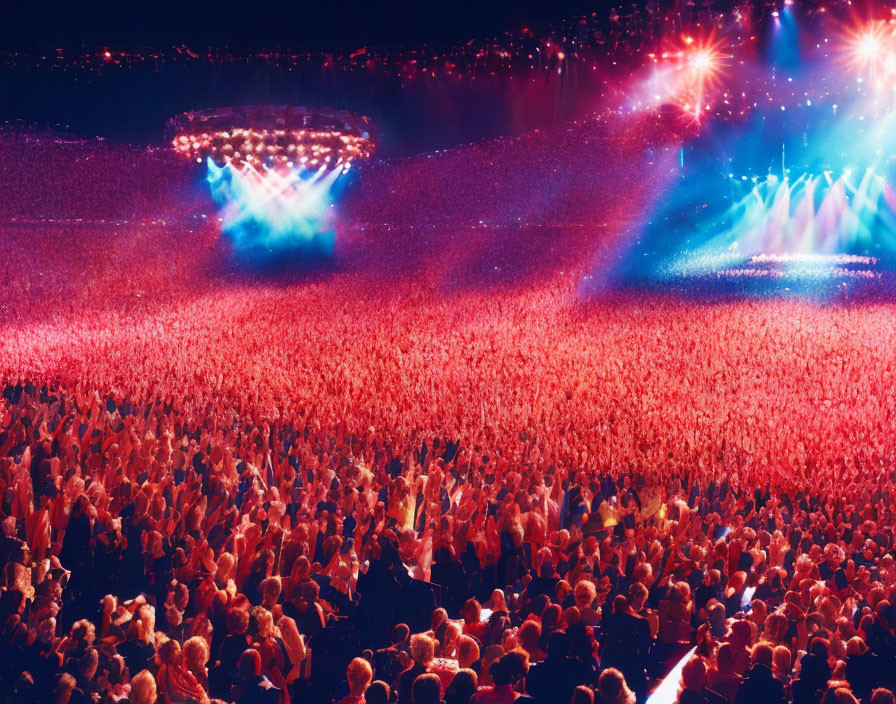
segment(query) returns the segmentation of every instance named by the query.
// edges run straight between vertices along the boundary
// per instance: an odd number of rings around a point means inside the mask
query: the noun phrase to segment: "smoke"
[[[286,259],[307,264],[332,259],[335,243],[334,220],[339,178],[347,169],[342,165],[311,170],[298,167],[280,170],[264,167],[260,170],[246,163],[236,167],[229,163],[219,167],[209,158],[207,178],[213,199],[218,207],[222,231],[229,238],[235,256],[238,260],[260,266],[281,263]]]

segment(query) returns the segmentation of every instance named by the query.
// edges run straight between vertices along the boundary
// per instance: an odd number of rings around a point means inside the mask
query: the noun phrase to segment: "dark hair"
[[[476,674],[473,670],[467,669],[460,669],[455,674],[451,682],[448,686],[445,692],[445,704],[468,704],[471,697],[477,692],[478,679]]]
[[[386,683],[380,680],[374,680],[368,687],[364,693],[366,704],[388,704],[390,696],[390,688]]]
[[[254,649],[248,649],[240,655],[238,662],[238,669],[240,674],[243,679],[247,679],[257,677],[261,674],[262,664],[260,653]]]
[[[568,656],[571,644],[571,640],[568,634],[563,631],[554,631],[551,635],[548,644],[548,656],[552,658],[564,658]]]
[[[391,635],[391,642],[394,644],[398,644],[407,640],[410,634],[410,630],[406,623],[400,623],[392,628]]]
[[[574,690],[572,698],[572,704],[594,704],[595,699],[593,690],[583,685],[580,685]]]
[[[829,644],[826,639],[820,637],[813,639],[813,640],[809,647],[809,654],[827,659],[829,656]]]
[[[414,681],[412,687],[412,698],[413,704],[440,704],[441,686],[438,676],[432,673],[425,673],[418,676]]]
[[[513,684],[526,675],[528,668],[528,663],[525,655],[517,651],[511,651],[492,664],[489,671],[496,686],[500,685]]]

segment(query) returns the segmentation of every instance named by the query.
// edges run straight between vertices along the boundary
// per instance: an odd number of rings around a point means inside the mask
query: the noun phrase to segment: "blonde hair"
[[[774,646],[773,653],[773,664],[776,670],[783,674],[790,674],[792,668],[793,656],[789,648],[783,645]]]
[[[193,636],[185,642],[182,649],[183,653],[183,658],[190,669],[196,669],[204,667],[208,661],[210,656],[208,643],[202,636]]]
[[[461,665],[462,668],[467,666],[467,664],[471,664],[478,660],[480,655],[480,649],[475,639],[468,635],[462,635],[458,640],[456,650],[457,658],[460,663],[466,663]]]
[[[296,667],[306,658],[306,648],[302,637],[298,630],[295,622],[291,617],[283,616],[278,622],[278,627],[280,631],[283,642],[292,663]]]
[[[144,669],[132,678],[130,682],[130,694],[129,698],[132,704],[155,704],[157,697],[157,687],[156,682],[153,676],[149,671]]]
[[[261,606],[252,608],[252,615],[255,619],[258,635],[262,638],[274,637],[279,638],[280,634],[274,622],[273,616],[270,611]]]
[[[583,579],[576,583],[574,590],[574,598],[577,606],[582,607],[590,606],[596,597],[597,593],[594,583],[586,579]]]
[[[635,695],[628,686],[622,673],[615,668],[609,668],[600,675],[598,682],[598,690],[603,700],[609,704],[635,704],[636,699]]]
[[[236,564],[236,561],[233,555],[228,552],[223,552],[217,561],[217,566],[215,574],[215,578],[225,582],[232,578],[232,574]]]
[[[137,617],[135,621],[135,627],[137,634],[139,640],[144,640],[148,642],[154,642],[155,638],[155,608],[147,604],[140,606],[137,612]]]
[[[373,671],[369,662],[365,658],[356,657],[351,661],[347,667],[346,674],[350,689],[353,693],[357,692],[362,693],[370,684],[373,679]]]
[[[434,659],[435,655],[435,643],[433,639],[424,634],[413,634],[410,640],[410,653],[414,662],[425,665]]]
[[[456,623],[449,621],[444,629],[441,640],[439,644],[440,649],[445,657],[449,657],[451,653],[457,646],[457,642],[461,634],[461,627]]]

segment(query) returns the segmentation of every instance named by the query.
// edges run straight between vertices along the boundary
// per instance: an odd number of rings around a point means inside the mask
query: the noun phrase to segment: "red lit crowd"
[[[384,174],[397,231],[379,225],[371,239],[369,265],[290,286],[212,273],[214,230],[121,225],[121,233],[73,223],[65,197],[52,196],[67,224],[3,225],[0,315],[0,702],[220,702],[459,704],[633,704],[671,676],[671,703],[892,703],[896,672],[896,559],[894,500],[893,316],[888,304],[835,308],[782,300],[699,305],[642,293],[593,303],[579,298],[579,274],[591,264],[569,256],[584,239],[576,229],[414,229],[433,211],[516,213],[461,183],[458,204],[444,203],[422,157]],[[94,148],[43,150],[26,174],[36,187],[13,190],[7,213],[38,214],[62,181],[71,149],[86,170]],[[619,226],[606,201],[569,202],[569,182],[560,179],[533,211],[573,212],[595,232],[605,217]],[[440,161],[444,183],[461,182],[464,164],[513,153],[512,144],[461,149]],[[76,176],[72,201],[111,218],[118,206],[104,195],[109,184]],[[501,285],[525,268],[503,270],[522,250],[536,261],[557,261],[538,284]],[[629,174],[625,149],[608,149],[602,168],[619,170],[607,198]],[[549,139],[526,136],[523,151],[551,155],[565,142],[559,130]],[[93,172],[115,178],[124,157],[117,151]],[[542,177],[520,166],[506,175],[524,184]],[[483,193],[499,166],[473,174]]]
[[[552,452],[535,436],[519,435],[522,457],[476,440],[474,445],[434,436],[409,444],[373,428],[358,433],[314,423],[312,411],[288,420],[258,422],[225,413],[187,414],[176,400],[145,403],[84,389],[8,384],[0,408],[0,489],[4,702],[389,702],[599,702],[633,704],[684,657],[677,702],[891,702],[896,670],[896,622],[892,474],[868,456],[813,469],[814,479],[801,486],[774,473],[745,473],[731,460],[729,472],[701,472],[685,461],[658,471],[621,463],[587,470],[588,462],[561,452],[563,433]],[[714,448],[719,463],[730,449]]]

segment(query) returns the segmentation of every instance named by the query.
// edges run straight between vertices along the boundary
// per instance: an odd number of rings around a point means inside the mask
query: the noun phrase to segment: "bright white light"
[[[879,37],[870,32],[861,37],[858,42],[856,48],[856,52],[858,57],[867,61],[872,61],[877,59],[882,50],[882,43]]]
[[[713,66],[713,57],[711,52],[707,50],[703,50],[696,53],[692,59],[692,64],[694,68],[700,71],[707,71]]]
[[[879,22],[875,22],[852,35],[848,45],[848,59],[854,71],[871,78],[881,78],[885,76],[892,76],[896,67],[896,42],[894,36],[893,28],[886,24]]]

